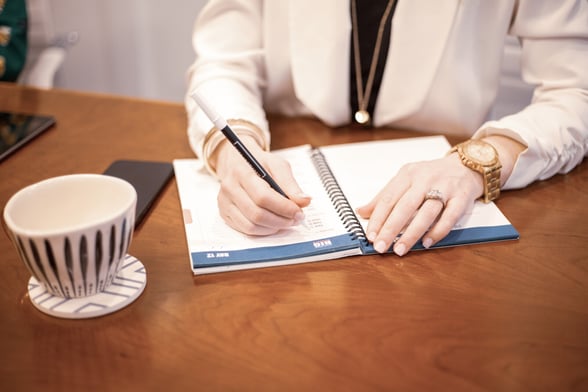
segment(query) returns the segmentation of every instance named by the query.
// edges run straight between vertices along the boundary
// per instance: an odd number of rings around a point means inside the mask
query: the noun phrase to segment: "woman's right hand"
[[[265,169],[287,194],[288,198],[284,197],[269,186],[269,184],[257,175],[235,148],[227,142],[223,142],[216,150],[211,159],[220,180],[220,189],[217,200],[220,214],[226,223],[233,228],[248,235],[269,235],[301,223],[304,219],[304,214],[302,209],[310,204],[311,198],[303,193],[293,176],[292,171],[288,162],[270,152],[264,151],[251,137],[243,136],[242,141]]]

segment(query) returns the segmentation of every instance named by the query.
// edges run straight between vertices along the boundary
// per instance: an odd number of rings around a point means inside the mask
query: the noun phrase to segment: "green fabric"
[[[28,44],[27,37],[27,24],[28,20],[25,0],[0,0],[0,81],[16,81],[25,65]]]

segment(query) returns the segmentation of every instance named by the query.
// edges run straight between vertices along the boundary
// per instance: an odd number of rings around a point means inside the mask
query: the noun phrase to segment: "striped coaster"
[[[98,317],[112,313],[128,305],[138,298],[146,286],[147,276],[145,267],[138,259],[127,254],[120,270],[110,286],[103,292],[91,296],[76,298],[66,298],[55,296],[47,291],[35,278],[31,277],[28,283],[29,296],[33,305],[40,311],[55,317],[75,319]]]

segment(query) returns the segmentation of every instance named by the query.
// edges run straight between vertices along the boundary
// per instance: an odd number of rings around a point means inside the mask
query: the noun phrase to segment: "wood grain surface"
[[[5,233],[0,233],[0,391],[159,391],[163,390],[298,391],[588,391],[588,168],[585,162],[570,173],[535,184],[523,190],[504,192],[497,204],[522,235],[520,240],[409,253],[401,258],[392,255],[355,257],[323,262],[194,277],[191,273],[175,179],[169,184],[142,226],[135,233],[129,252],[143,262],[149,275],[145,292],[131,306],[108,316],[83,320],[64,320],[45,315],[34,308],[27,295],[28,273]],[[114,159],[169,160],[192,157],[186,134],[186,115],[182,105],[59,90],[45,91],[0,84],[0,110],[55,115],[57,125],[0,164],[0,206],[22,187],[48,177],[77,172],[101,173]],[[328,128],[313,119],[272,117],[273,149],[304,143],[317,145],[423,135],[414,131],[386,129]]]

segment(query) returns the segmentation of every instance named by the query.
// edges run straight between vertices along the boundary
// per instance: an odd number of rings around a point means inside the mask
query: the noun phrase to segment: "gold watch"
[[[494,147],[490,144],[481,140],[473,140],[471,139],[454,146],[448,153],[457,152],[463,164],[467,167],[481,174],[484,181],[484,190],[483,201],[486,203],[497,199],[500,194],[500,175],[501,165],[499,159],[498,153]]]

